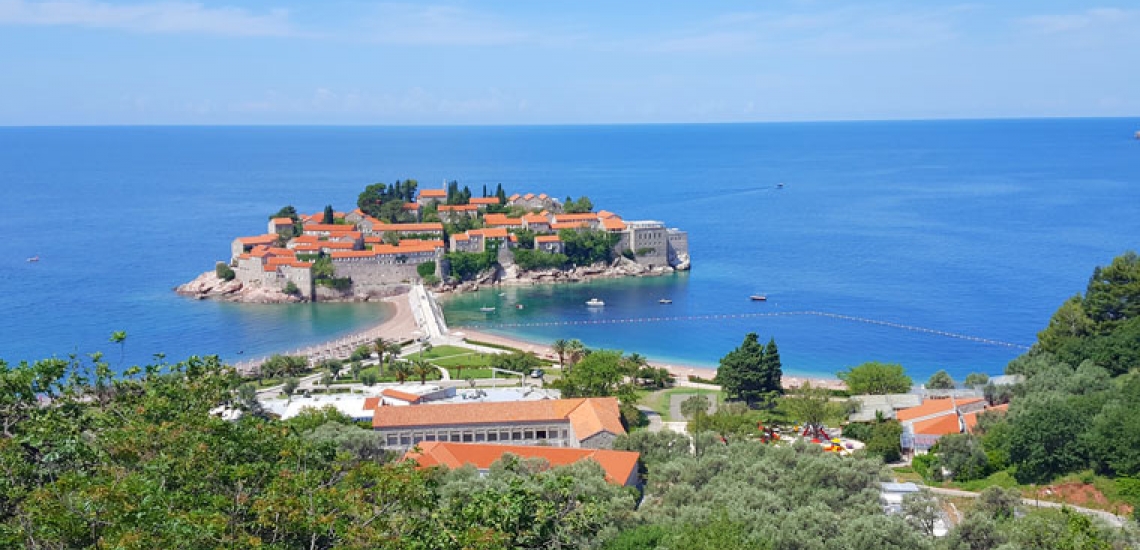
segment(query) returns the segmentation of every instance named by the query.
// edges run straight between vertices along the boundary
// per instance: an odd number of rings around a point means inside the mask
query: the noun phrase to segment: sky
[[[1140,2],[1019,0],[979,3],[821,0],[600,2],[515,1],[391,3],[342,0],[226,0],[220,1],[0,0],[0,125],[275,124],[459,125],[466,124],[570,124],[1131,116],[1140,115]]]

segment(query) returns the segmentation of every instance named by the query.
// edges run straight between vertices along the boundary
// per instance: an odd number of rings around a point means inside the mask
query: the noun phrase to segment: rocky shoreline
[[[486,272],[474,280],[451,284],[442,284],[431,290],[438,293],[468,292],[491,286],[525,286],[543,284],[583,282],[598,279],[668,275],[681,270],[670,267],[646,267],[621,256],[609,264],[602,263],[565,270],[555,269],[521,272],[513,264]],[[175,288],[177,294],[196,299],[210,299],[241,303],[296,303],[308,301],[298,295],[288,294],[276,289],[253,285],[246,285],[236,279],[228,281],[218,277],[214,270],[203,273],[191,281]],[[407,292],[409,285],[399,284],[384,292],[364,294],[356,294],[350,290],[344,292],[321,286],[316,287],[316,301],[331,302],[361,302],[374,301]]]

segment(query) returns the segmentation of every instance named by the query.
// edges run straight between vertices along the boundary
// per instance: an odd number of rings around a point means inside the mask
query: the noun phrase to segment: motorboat
[[[750,300],[755,301],[766,301],[767,299],[766,295],[760,294],[755,294],[750,296]]]
[[[37,256],[28,257],[26,261],[31,263],[34,262],[38,262],[39,260],[38,254]]]
[[[478,309],[482,312],[487,313],[491,313],[496,311],[496,307],[486,306],[485,307],[481,307]]]
[[[658,299],[658,303],[664,305],[672,304],[672,300],[663,298],[659,300]]]
[[[588,307],[601,307],[605,305],[605,302],[599,299],[595,298],[591,298],[591,299],[585,302]]]
[[[783,189],[784,187],[784,183],[780,182],[782,183],[777,183],[776,188],[779,189]]]
[[[522,304],[516,304],[515,307],[516,309],[520,310],[524,309],[524,305]]]

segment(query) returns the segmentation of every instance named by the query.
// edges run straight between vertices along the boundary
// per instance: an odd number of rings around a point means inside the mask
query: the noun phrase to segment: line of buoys
[[[594,325],[637,323],[698,321],[792,316],[815,316],[853,322],[857,322],[934,335],[1023,350],[1028,350],[1030,346],[998,340],[882,320],[822,311],[808,310],[776,312],[725,314],[715,314],[684,316],[576,320],[552,321],[541,321],[517,323],[475,324],[471,328],[489,328],[496,329]]]

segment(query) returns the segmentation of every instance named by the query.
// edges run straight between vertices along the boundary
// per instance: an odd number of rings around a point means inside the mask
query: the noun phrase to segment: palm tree
[[[565,361],[566,355],[568,351],[568,341],[564,339],[557,339],[552,344],[551,348],[554,353],[557,354],[559,361],[559,366],[563,368]]]
[[[389,344],[382,338],[377,338],[374,342],[374,348],[379,360],[382,366],[385,354],[389,349]]]
[[[579,339],[572,339],[567,344],[567,360],[568,366],[572,366],[585,357],[589,350],[586,347]]]
[[[388,353],[388,362],[390,367],[399,357],[402,352],[402,347],[397,343],[393,342],[387,345]]]
[[[402,385],[404,383],[408,376],[412,374],[411,365],[405,361],[397,361],[390,366],[391,372]]]
[[[422,384],[426,384],[426,378],[438,370],[428,361],[421,359],[414,359],[412,362],[412,373],[419,378]]]

